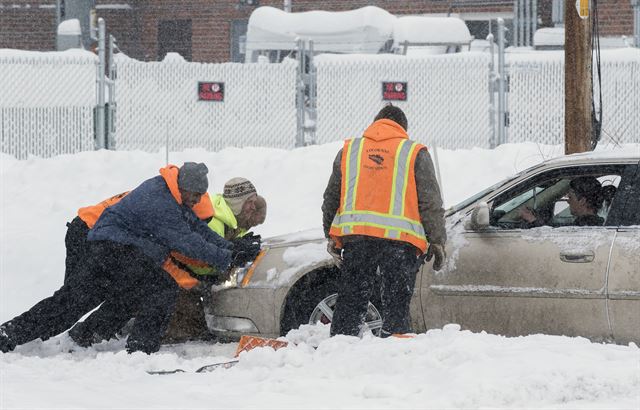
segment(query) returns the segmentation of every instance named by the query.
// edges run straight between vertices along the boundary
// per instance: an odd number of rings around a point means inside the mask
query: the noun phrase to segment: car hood
[[[319,242],[325,240],[323,230],[320,228],[314,228],[285,234],[264,239],[263,242],[263,246],[273,248],[289,246],[311,242]]]

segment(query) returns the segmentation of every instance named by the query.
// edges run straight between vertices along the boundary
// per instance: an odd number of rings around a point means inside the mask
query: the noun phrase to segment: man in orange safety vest
[[[407,120],[403,111],[396,106],[386,105],[360,138],[348,139],[334,161],[333,171],[326,189],[322,206],[324,231],[328,241],[328,250],[341,266],[340,289],[331,326],[331,334],[359,335],[363,330],[363,323],[376,281],[376,271],[381,273],[381,312],[383,320],[381,335],[386,336],[396,333],[408,333],[412,331],[409,310],[417,273],[422,263],[435,257],[433,270],[441,270],[446,258],[444,250],[446,235],[442,200],[431,157],[426,147],[409,139],[407,133]]]

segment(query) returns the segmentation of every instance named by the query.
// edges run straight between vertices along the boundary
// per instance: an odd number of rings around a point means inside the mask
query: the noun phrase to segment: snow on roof
[[[69,19],[64,21],[63,21],[58,25],[57,32],[58,35],[81,35],[81,27],[79,19]]]
[[[435,43],[458,44],[468,44],[473,39],[463,19],[452,17],[404,16],[397,18],[393,25],[393,29],[394,47],[401,47],[404,42],[415,43]]]
[[[296,38],[314,40],[314,49],[321,52],[366,53],[377,53],[391,37],[393,30],[393,22],[397,18],[384,10],[374,6],[369,6],[354,10],[340,12],[312,11],[297,13],[288,13],[276,8],[266,6],[255,9],[251,15],[248,24],[246,50],[287,50],[296,49]]]
[[[564,44],[564,28],[560,27],[549,27],[536,30],[534,34],[533,42],[536,47],[545,46],[558,46],[562,47]]]

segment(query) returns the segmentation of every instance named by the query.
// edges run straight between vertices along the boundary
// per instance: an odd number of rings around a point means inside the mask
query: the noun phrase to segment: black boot
[[[16,344],[10,337],[7,333],[7,328],[4,326],[0,326],[0,350],[2,353],[6,353],[14,350],[16,346]]]
[[[69,330],[69,335],[74,342],[78,345],[85,348],[89,347],[93,344],[98,344],[106,340],[110,339],[112,335],[101,335],[98,333],[93,331],[90,327],[85,325],[84,322],[76,323],[73,328]]]

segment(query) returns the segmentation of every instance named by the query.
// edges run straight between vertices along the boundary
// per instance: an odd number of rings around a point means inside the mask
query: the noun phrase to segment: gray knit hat
[[[235,177],[226,182],[224,188],[223,197],[231,209],[234,215],[239,215],[246,200],[257,193],[255,186],[246,178],[239,177]]]
[[[208,186],[208,179],[207,177],[208,169],[204,163],[186,162],[180,167],[178,177],[178,185],[181,190],[190,192],[203,193],[207,192]]]

